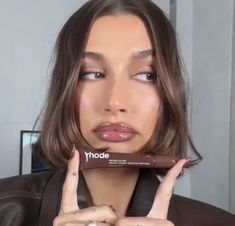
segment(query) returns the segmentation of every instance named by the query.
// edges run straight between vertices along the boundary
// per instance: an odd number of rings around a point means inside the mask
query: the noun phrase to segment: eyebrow
[[[153,58],[154,54],[155,54],[153,49],[148,49],[150,50],[145,50],[139,51],[133,54],[133,58],[135,59],[139,59],[148,58],[146,57],[152,56]]]
[[[148,49],[150,50],[143,50],[135,52],[132,56],[133,59],[141,59],[148,58],[150,56],[154,57],[154,50],[152,49]],[[87,58],[92,59],[98,61],[104,61],[105,59],[104,55],[103,54],[96,52],[88,51],[83,53],[83,58]]]
[[[103,61],[104,59],[104,57],[101,53],[88,51],[89,52],[84,52],[83,54],[83,58],[87,58],[92,59],[98,61]]]

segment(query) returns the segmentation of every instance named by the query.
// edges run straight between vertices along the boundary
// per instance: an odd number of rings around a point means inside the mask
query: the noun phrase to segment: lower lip
[[[128,133],[113,131],[95,131],[96,136],[100,139],[104,141],[113,142],[123,142],[128,141],[132,139],[136,136],[136,133]]]

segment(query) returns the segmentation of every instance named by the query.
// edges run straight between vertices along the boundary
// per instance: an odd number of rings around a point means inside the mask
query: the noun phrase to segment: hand
[[[173,223],[167,220],[168,209],[173,190],[174,185],[178,176],[182,171],[184,164],[188,161],[184,159],[183,159],[179,161],[178,161],[176,165],[172,168],[170,169],[161,183],[156,193],[154,201],[152,207],[150,211],[146,217],[127,217],[119,218],[116,222],[115,226],[173,226]]]
[[[111,207],[105,205],[99,206],[95,206],[80,210],[77,200],[77,190],[79,178],[79,154],[77,150],[74,150],[73,158],[69,160],[68,165],[67,173],[63,187],[61,204],[60,208],[59,215],[54,219],[53,226],[87,226],[91,222],[95,221],[97,226],[103,226],[114,225],[117,218],[116,214],[114,212]]]

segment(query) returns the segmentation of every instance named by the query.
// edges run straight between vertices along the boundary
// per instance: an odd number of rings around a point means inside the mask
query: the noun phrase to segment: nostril
[[[120,109],[121,112],[125,112],[125,109]]]

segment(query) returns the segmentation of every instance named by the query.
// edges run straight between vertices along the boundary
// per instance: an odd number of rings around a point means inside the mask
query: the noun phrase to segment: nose
[[[124,84],[121,84],[115,83],[113,84],[109,84],[107,88],[107,94],[106,98],[105,109],[104,107],[105,112],[109,112],[112,114],[123,113],[127,112],[128,104],[128,96],[124,86]]]

